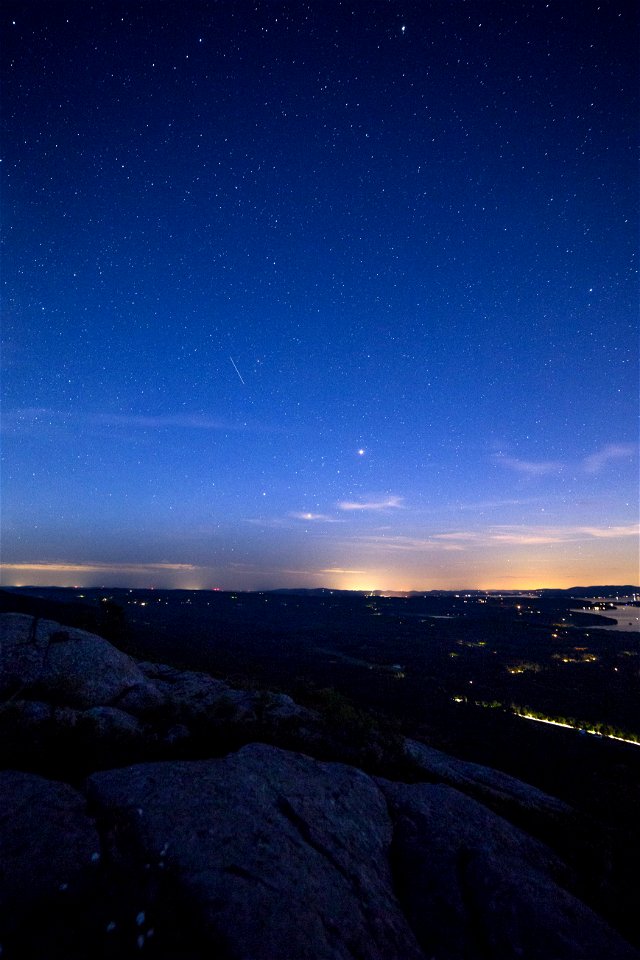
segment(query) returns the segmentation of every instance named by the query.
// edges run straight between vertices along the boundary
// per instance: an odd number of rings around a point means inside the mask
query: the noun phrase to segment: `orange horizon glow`
[[[607,584],[638,584],[640,576],[636,565],[617,559],[606,568],[585,562],[572,564],[560,563],[558,569],[526,570],[515,564],[500,564],[502,570],[468,570],[431,570],[427,573],[413,569],[359,565],[357,569],[339,568],[283,570],[246,569],[241,572],[181,563],[103,563],[29,562],[4,564],[0,572],[0,585],[4,587],[61,587],[65,588],[116,587],[139,589],[153,587],[161,589],[252,591],[285,588],[318,588],[371,592],[375,591],[404,593],[434,590],[475,590],[493,592],[530,591]],[[504,572],[504,565],[511,566],[509,574]],[[530,568],[543,566],[537,561]]]

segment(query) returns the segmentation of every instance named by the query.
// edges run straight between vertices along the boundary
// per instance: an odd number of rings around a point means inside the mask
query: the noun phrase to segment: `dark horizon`
[[[239,588],[197,587],[193,588],[177,587],[164,587],[152,585],[136,586],[116,584],[61,585],[57,584],[1,584],[0,589],[9,592],[13,590],[67,590],[71,591],[86,590],[90,591],[107,590],[138,592],[191,592],[214,593],[348,593],[390,595],[415,594],[440,594],[521,595],[527,593],[565,593],[569,594],[573,591],[598,591],[609,590],[621,593],[624,589],[640,596],[640,586],[629,584],[608,584],[578,585],[568,588],[533,587],[518,589],[511,587],[482,589],[469,587],[460,587],[448,589],[431,589],[399,591],[377,587],[369,589],[343,588],[322,586],[314,587],[265,587],[248,590]],[[604,597],[602,592],[593,596]]]

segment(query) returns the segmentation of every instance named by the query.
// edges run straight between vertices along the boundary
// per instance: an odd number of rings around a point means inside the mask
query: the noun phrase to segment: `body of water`
[[[640,608],[633,606],[621,605],[617,605],[612,609],[608,609],[605,611],[593,611],[582,609],[573,609],[569,612],[582,613],[592,613],[597,616],[601,612],[604,617],[615,618],[617,622],[615,625],[605,625],[592,628],[597,629],[610,630],[640,633]]]

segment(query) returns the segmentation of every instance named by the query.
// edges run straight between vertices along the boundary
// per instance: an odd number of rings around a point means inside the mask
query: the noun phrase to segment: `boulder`
[[[5,697],[20,694],[24,689],[37,681],[41,675],[48,643],[43,634],[37,630],[37,620],[31,616],[15,613],[0,615],[0,696]]]
[[[407,784],[378,780],[395,823],[392,853],[396,889],[410,923],[426,956],[446,960],[481,957],[485,960],[579,960],[606,957],[610,960],[638,960],[637,952],[565,887],[571,879],[564,864],[546,847],[476,801],[447,786],[436,784]]]
[[[221,680],[215,679],[205,673],[193,671],[183,671],[162,665],[143,662],[138,665],[147,680],[151,681],[164,699],[166,709],[177,721],[189,725],[193,723],[201,723],[211,720],[235,720],[256,719],[252,701],[256,695],[249,692],[234,690]]]
[[[0,619],[0,696],[28,695],[27,698],[45,700],[82,709],[110,704],[133,687],[146,684],[146,679],[133,660],[102,638],[78,629],[63,627],[52,621],[40,620],[21,614],[4,614]]]
[[[156,751],[158,738],[153,729],[124,711],[114,707],[99,706],[83,710],[49,705],[41,701],[16,700],[0,705],[0,763],[10,767],[21,766],[60,778],[82,776],[95,769],[116,766],[158,755]]]
[[[84,923],[86,898],[95,892],[92,888],[100,855],[100,840],[93,820],[87,815],[85,798],[70,786],[27,773],[10,770],[0,772],[0,795],[3,801],[0,816],[0,940],[8,956],[75,957],[78,936]]]
[[[167,706],[167,698],[154,682],[144,681],[127,688],[112,704],[120,709],[141,719],[147,719],[152,721],[166,712]]]
[[[302,723],[315,723],[319,718],[319,714],[296,703],[290,696],[280,693],[270,693],[263,697],[260,713],[262,718],[276,723],[296,721]]]
[[[223,681],[201,672],[177,670],[166,665],[147,662],[142,662],[138,665],[156,693],[164,699],[165,707],[179,723],[202,725],[208,722],[252,723],[259,722],[277,726],[282,723],[301,722],[311,722],[319,719],[317,714],[299,705],[289,695],[267,692],[257,692],[234,688]],[[127,709],[133,692],[117,705]]]
[[[95,737],[98,742],[105,741],[137,742],[143,739],[145,735],[145,729],[139,721],[123,710],[113,707],[99,706],[77,713],[77,724],[89,735]]]
[[[569,819],[574,815],[570,805],[545,793],[541,790],[504,773],[472,762],[460,760],[415,740],[405,739],[404,746],[406,754],[423,773],[427,779],[445,783],[485,803],[498,812],[507,816],[515,815],[517,819],[542,824]]]
[[[197,930],[202,954],[257,960],[354,960],[418,960],[423,956],[394,895],[388,856],[393,831],[384,797],[373,781],[359,770],[338,764],[323,763],[269,746],[253,744],[226,758],[206,761],[153,763],[94,774],[88,781],[89,797],[112,838],[112,859],[122,858],[134,851],[136,868],[143,873],[147,863],[162,879],[168,904],[184,904],[184,925],[192,937]],[[161,916],[156,928],[156,942],[163,937]]]
[[[225,758],[205,761],[152,763],[94,774],[88,781],[89,798],[110,838],[109,859],[126,863],[128,875],[146,877],[148,889],[155,891],[146,913],[155,913],[156,943],[164,941],[163,919],[170,904],[182,930],[167,930],[174,942],[187,935],[198,956],[249,957],[253,960],[288,960],[292,958],[394,960],[481,958],[488,960],[582,960],[601,956],[617,960],[639,960],[636,952],[572,892],[572,875],[562,860],[546,846],[473,799],[444,784],[406,784],[371,778],[354,767],[319,761],[270,746],[252,744]]]
[[[218,760],[149,763],[92,774],[86,785],[93,821],[82,795],[67,785],[17,771],[0,772],[0,953],[19,959],[84,960],[90,956],[129,958],[144,951],[169,960],[217,957],[221,960],[431,960],[596,960],[638,960],[638,953],[573,894],[571,872],[554,852],[475,800],[444,784],[407,784],[372,778],[355,768],[321,761],[266,745],[253,744]]]

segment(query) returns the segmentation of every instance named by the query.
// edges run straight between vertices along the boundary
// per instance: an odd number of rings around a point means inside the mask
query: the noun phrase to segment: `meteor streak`
[[[229,357],[230,360],[239,378],[243,385],[246,385],[232,357]]]

